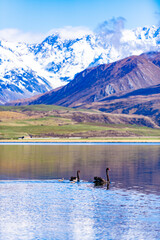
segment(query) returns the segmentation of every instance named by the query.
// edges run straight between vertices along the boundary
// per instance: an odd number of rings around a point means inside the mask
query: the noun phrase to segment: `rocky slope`
[[[90,109],[97,109],[103,112],[117,114],[126,114],[131,115],[135,114],[137,115],[146,116],[153,120],[159,127],[160,125],[160,84],[158,85],[147,88],[139,89],[129,93],[123,95],[118,97],[114,96],[102,99],[101,101],[89,104],[84,106]]]
[[[96,67],[87,69],[76,75],[73,81],[68,84],[55,92],[51,91],[43,95],[31,102],[31,104],[55,104],[63,106],[72,107],[78,107],[95,102],[99,101],[109,96],[120,96],[138,89],[149,87],[156,85],[160,83],[160,67],[156,65],[145,56],[149,56],[147,54],[144,56],[133,56],[110,64],[106,64],[100,65]],[[156,60],[158,56],[155,54]]]

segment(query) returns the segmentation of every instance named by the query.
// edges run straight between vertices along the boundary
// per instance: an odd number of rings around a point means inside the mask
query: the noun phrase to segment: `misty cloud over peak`
[[[100,43],[104,46],[102,47],[107,47],[109,42],[111,44],[117,49],[118,49],[120,44],[120,40],[122,36],[122,30],[123,30],[125,25],[126,19],[122,17],[118,17],[118,18],[113,17],[113,18],[107,21],[102,22],[104,23],[99,24],[95,31],[96,35],[99,37],[100,41]]]

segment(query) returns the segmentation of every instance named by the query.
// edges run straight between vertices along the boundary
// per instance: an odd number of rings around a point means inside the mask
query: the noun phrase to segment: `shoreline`
[[[74,138],[70,139],[63,138],[59,139],[20,139],[16,140],[10,139],[2,139],[0,140],[0,144],[15,143],[21,144],[28,143],[54,143],[52,144],[57,143],[55,144],[60,143],[93,143],[160,143],[160,138],[158,137],[147,137],[143,138],[115,138],[97,139],[78,139]]]

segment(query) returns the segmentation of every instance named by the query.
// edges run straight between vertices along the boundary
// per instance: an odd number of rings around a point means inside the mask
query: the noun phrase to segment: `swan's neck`
[[[77,173],[77,181],[80,181],[80,178],[78,170]]]
[[[107,182],[110,182],[108,170],[106,170]]]

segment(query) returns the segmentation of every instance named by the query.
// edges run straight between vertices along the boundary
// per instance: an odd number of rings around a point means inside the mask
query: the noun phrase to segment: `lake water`
[[[55,239],[59,240],[63,239],[90,239],[146,239],[160,239],[160,145],[70,145],[0,145],[0,239],[4,240],[33,239]],[[100,176],[105,178],[105,171],[106,167],[110,167],[110,178],[111,182],[109,186],[95,187],[93,183],[93,176]],[[71,175],[76,175],[77,170],[81,171],[80,176],[82,180],[80,183],[70,183],[68,180]],[[57,181],[62,178],[66,179],[63,181]]]

